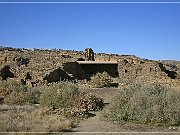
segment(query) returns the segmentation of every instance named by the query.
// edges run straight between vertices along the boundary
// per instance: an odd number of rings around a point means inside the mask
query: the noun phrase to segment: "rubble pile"
[[[102,110],[102,109],[104,106],[104,102],[102,98],[98,98],[90,93],[86,93],[84,92],[79,94],[82,94],[78,96],[80,97],[74,99],[74,100],[72,104],[72,105],[74,108],[78,108],[78,110],[85,110],[86,112],[91,111],[95,111]]]
[[[98,98],[95,96],[89,93],[79,93],[81,94],[77,96],[79,97],[74,97],[74,99],[72,103],[71,102],[71,107],[63,108],[55,108],[53,107],[46,109],[44,113],[46,114],[50,114],[63,115],[69,117],[79,117],[79,116],[81,117],[88,116],[91,111],[97,111],[102,110],[104,106],[104,102],[102,98]]]

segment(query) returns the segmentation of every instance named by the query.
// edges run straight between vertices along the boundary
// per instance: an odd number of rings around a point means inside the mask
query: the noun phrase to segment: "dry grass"
[[[0,114],[0,120],[1,118],[0,125],[0,132],[58,132],[62,131],[66,129],[70,129],[72,126],[72,121],[69,120],[60,115],[48,115],[44,113],[45,110],[41,108],[42,109],[37,109],[31,112],[25,111],[21,112],[9,111],[3,114]]]

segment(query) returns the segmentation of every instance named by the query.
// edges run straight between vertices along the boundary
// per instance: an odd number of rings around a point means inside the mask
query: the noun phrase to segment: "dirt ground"
[[[173,129],[172,127],[166,128],[168,129],[157,127],[151,127],[143,125],[137,124],[117,124],[110,122],[104,121],[102,120],[101,111],[97,112],[91,112],[96,115],[94,116],[89,118],[81,121],[77,127],[73,129],[72,130],[71,132],[67,132],[63,133],[63,135],[78,134],[94,134],[107,134],[105,135],[112,134],[120,134],[124,135],[126,134],[130,134],[137,135],[135,134],[158,135],[164,134],[173,135],[180,135],[180,128],[177,128]],[[91,93],[96,95],[96,96],[104,98],[104,102],[105,102],[107,107],[111,102],[113,97],[118,94],[118,89],[112,88],[107,88],[105,89],[89,89],[83,90],[82,88],[82,91],[86,91],[91,92]]]

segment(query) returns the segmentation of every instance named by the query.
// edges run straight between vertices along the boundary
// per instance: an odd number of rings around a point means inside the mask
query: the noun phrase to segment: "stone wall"
[[[74,63],[79,59],[85,59],[84,52],[80,51],[60,50],[50,50],[22,49],[21,51],[16,49],[2,49],[1,47],[0,54],[0,70],[3,70],[4,66],[10,66],[9,70],[16,78],[25,80],[28,72],[31,76],[31,81],[44,81],[45,76],[51,76],[58,69],[65,73],[58,76],[62,76],[66,73],[69,77],[75,78],[84,74],[84,72],[79,65],[77,69]],[[115,54],[95,53],[95,61],[118,61],[118,68],[117,70],[119,75],[118,79],[120,84],[126,83],[139,82],[146,83],[158,81],[162,83],[178,85],[180,81],[179,72],[180,71],[179,66],[174,66],[168,65],[168,62],[155,61],[143,59],[132,55],[119,55]],[[77,70],[79,71],[77,75]]]

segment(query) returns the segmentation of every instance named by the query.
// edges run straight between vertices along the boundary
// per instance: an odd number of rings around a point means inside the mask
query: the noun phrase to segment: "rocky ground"
[[[67,62],[74,62],[81,58],[85,59],[84,58],[84,52],[80,51],[62,50],[50,50],[28,49],[22,49],[8,48],[0,47],[0,80],[5,80],[9,78],[13,78],[17,79],[22,80],[24,84],[32,87],[44,82],[49,76],[50,80],[58,79],[66,74],[70,75],[64,68],[63,64]],[[125,87],[131,83],[138,82],[146,84],[154,82],[157,82],[179,90],[180,90],[180,61],[156,61],[139,58],[135,56],[129,55],[122,55],[99,53],[95,53],[95,61],[118,61],[118,73],[119,77],[117,77],[115,82],[121,87],[121,86]],[[110,134],[109,132],[127,134],[130,132],[136,132],[133,134],[139,134],[139,132],[154,132],[149,134],[162,134],[162,132],[166,132],[166,134],[180,134],[180,128],[173,129],[173,127],[165,128],[150,127],[142,125],[132,124],[114,124],[110,122],[103,121],[101,115],[104,110],[96,112],[92,112],[92,117],[83,120],[79,123],[77,127],[62,134],[70,134],[74,133],[85,134],[99,134],[103,133]],[[84,87],[81,91],[89,92],[99,97],[103,98],[107,108],[111,102],[113,97],[117,95],[119,89],[115,88],[109,88],[91,89]],[[8,106],[0,106],[0,113],[4,112],[10,109],[16,109]],[[59,76],[56,76],[58,72]],[[28,80],[26,82],[23,80]]]

